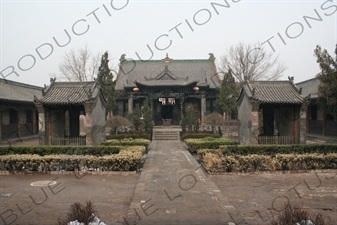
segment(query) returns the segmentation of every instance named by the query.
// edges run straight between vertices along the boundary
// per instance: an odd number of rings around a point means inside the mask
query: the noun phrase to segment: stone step
[[[173,130],[154,130],[153,133],[153,140],[180,140],[179,133],[179,131]]]

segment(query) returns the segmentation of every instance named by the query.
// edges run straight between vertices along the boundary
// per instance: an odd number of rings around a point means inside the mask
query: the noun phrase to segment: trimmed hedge
[[[223,156],[230,155],[249,155],[254,154],[265,155],[286,154],[290,154],[295,153],[293,154],[318,153],[324,154],[333,153],[337,153],[337,144],[300,144],[296,145],[233,145],[221,146],[218,150]]]
[[[19,155],[6,155],[0,156],[0,170],[17,171],[22,171],[26,170],[35,171],[61,171],[59,170],[74,171],[99,170],[100,171],[132,171],[136,170],[137,166],[140,162],[142,157],[146,150],[144,146],[134,146],[121,150],[118,154],[114,154],[102,156],[95,156],[89,155],[85,156],[79,155],[43,155],[45,156],[25,154]]]
[[[181,135],[181,139],[183,140],[188,139],[196,139],[203,138],[207,137],[220,138],[220,135],[218,134],[210,133],[206,133],[202,132],[204,133],[184,133]]]
[[[106,146],[119,146],[117,145],[126,146],[145,146],[146,148],[147,149],[150,143],[150,141],[146,139],[135,139],[131,138],[129,139],[122,139],[118,140],[116,139],[108,140],[102,143],[101,144],[101,145]]]
[[[126,133],[128,134],[121,134],[107,135],[106,138],[107,140],[116,139],[120,140],[121,139],[146,139],[151,140],[151,135],[148,133],[139,133],[141,134],[134,133],[136,134],[130,133]]]
[[[206,138],[198,139],[185,139],[185,143],[187,144],[188,148],[191,153],[196,153],[198,150],[203,149],[217,149],[221,146],[226,145],[232,145],[237,144],[233,141],[228,139],[221,138],[205,137]]]
[[[212,173],[231,172],[242,172],[265,171],[288,170],[328,169],[337,169],[337,153],[323,154],[314,153],[310,154],[277,154],[276,156],[264,155],[252,155],[248,156],[242,155],[232,156],[222,156],[217,153],[219,152],[207,152],[203,155],[202,162],[203,166],[204,164],[205,169]]]
[[[117,146],[16,146],[4,147],[0,147],[0,155],[17,154],[34,154],[42,156],[47,155],[59,154],[74,155],[103,155],[118,154],[123,148],[123,146],[119,145]]]

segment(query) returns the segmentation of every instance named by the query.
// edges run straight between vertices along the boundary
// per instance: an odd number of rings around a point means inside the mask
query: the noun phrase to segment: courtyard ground
[[[337,225],[337,170],[324,170],[290,173],[259,173],[211,175],[205,174],[200,166],[188,152],[183,142],[177,141],[153,141],[150,146],[150,150],[141,175],[130,173],[116,173],[112,172],[81,175],[70,172],[63,174],[57,174],[0,175],[0,224],[24,225],[39,224],[56,224],[59,217],[64,218],[70,205],[75,202],[85,202],[91,200],[96,206],[99,218],[108,225],[115,224],[180,224],[187,225],[191,224],[256,225],[268,225],[286,203],[296,203],[313,214],[320,213],[326,218],[330,218],[333,225]],[[46,180],[58,182],[54,185],[36,186],[30,186],[33,182]]]
[[[59,217],[64,218],[70,205],[75,202],[84,202],[90,200],[95,204],[101,219],[107,224],[123,224],[133,197],[139,175],[95,175],[75,176],[74,174],[60,175],[0,175],[0,224],[11,224],[15,225],[36,224],[49,225],[56,224]],[[210,177],[218,186],[221,192],[240,213],[248,224],[255,225],[268,224],[281,208],[283,204],[289,202],[301,205],[311,213],[322,213],[325,218],[331,217],[333,224],[337,224],[337,170],[302,173],[242,174],[210,175]],[[60,185],[56,186],[32,187],[30,183],[44,180],[55,180]],[[165,221],[158,221],[159,224],[165,224]],[[169,197],[174,198],[178,194]],[[173,193],[166,192],[170,195]]]

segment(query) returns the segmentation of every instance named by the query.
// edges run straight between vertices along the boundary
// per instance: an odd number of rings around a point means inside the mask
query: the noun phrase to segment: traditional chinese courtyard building
[[[293,78],[290,78],[289,81],[257,81],[251,82],[246,80],[242,87],[240,95],[238,99],[239,141],[242,144],[293,144],[300,143],[304,144],[306,141],[306,125],[307,121],[306,112],[310,101],[308,96],[301,95],[301,90],[293,82]]]
[[[103,96],[100,88],[96,81],[86,82],[55,82],[55,79],[51,79],[51,84],[43,93],[42,97],[34,100],[39,113],[39,123],[40,127],[39,132],[39,143],[43,145],[95,145],[99,144],[105,140],[105,109],[106,101]]]
[[[35,86],[3,79],[0,79],[0,141],[9,139],[14,138],[19,138],[34,135],[38,133],[38,114],[35,106],[33,101],[34,95],[38,97],[42,97],[42,87]]]
[[[155,125],[178,125],[185,110],[189,104],[193,105],[196,118],[202,121],[206,114],[216,111],[215,104],[217,89],[220,85],[220,80],[216,70],[213,53],[208,59],[194,60],[177,60],[169,58],[168,55],[164,59],[160,60],[138,61],[125,59],[125,55],[122,55],[120,62],[120,67],[117,78],[115,89],[117,94],[118,108],[114,114],[126,117],[129,112],[130,114],[137,103],[141,107],[145,98],[149,98],[153,112],[153,118]]]
[[[297,83],[297,85],[303,90],[302,94],[306,95],[310,95],[311,101],[308,108],[307,115],[307,136],[317,135],[322,136],[333,137],[337,138],[337,122],[336,118],[332,115],[328,113],[318,105],[318,89],[320,82],[318,78],[313,78],[308,80]]]

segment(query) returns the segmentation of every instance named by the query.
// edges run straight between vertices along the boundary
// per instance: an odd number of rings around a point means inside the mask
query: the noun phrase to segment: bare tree
[[[258,43],[253,45],[249,44],[239,43],[238,45],[230,47],[223,56],[220,57],[219,68],[222,72],[227,73],[230,68],[233,74],[236,79],[240,83],[244,81],[245,77],[249,80],[276,80],[283,75],[282,74],[286,69],[285,65],[279,61],[278,56],[274,56],[273,53],[267,53],[263,46]]]
[[[57,77],[61,80],[74,81],[93,81],[96,74],[97,76],[99,65],[101,55],[99,54],[94,55],[90,52],[87,47],[76,50],[72,49],[64,54],[63,59],[59,66],[59,70],[60,70],[63,76]]]

